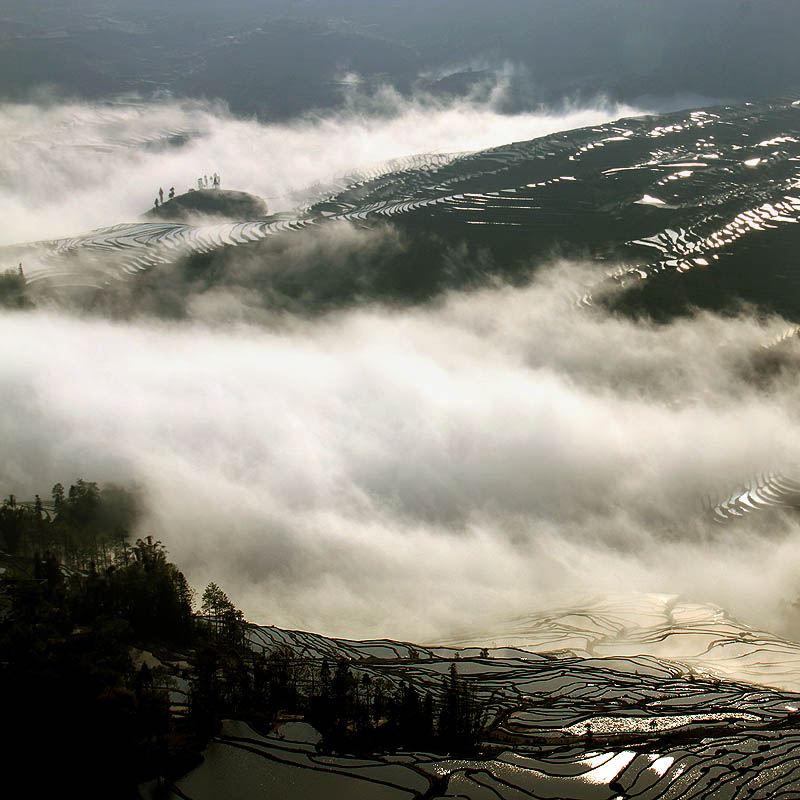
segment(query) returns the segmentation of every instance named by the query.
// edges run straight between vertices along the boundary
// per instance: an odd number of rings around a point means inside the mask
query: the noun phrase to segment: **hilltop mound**
[[[218,189],[206,189],[204,190],[191,190],[163,203],[159,207],[150,209],[144,216],[149,219],[160,219],[178,221],[183,221],[193,215],[200,214],[219,217],[223,219],[247,220],[263,218],[269,213],[266,202],[259,197],[243,192]]]

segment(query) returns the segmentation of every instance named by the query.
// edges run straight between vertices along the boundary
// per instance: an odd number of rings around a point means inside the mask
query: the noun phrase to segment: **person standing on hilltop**
[[[163,204],[163,200],[164,192],[162,187],[160,187],[158,191],[159,199],[161,204]]]
[[[175,196],[175,190],[174,186],[170,187],[168,197],[171,201]]]

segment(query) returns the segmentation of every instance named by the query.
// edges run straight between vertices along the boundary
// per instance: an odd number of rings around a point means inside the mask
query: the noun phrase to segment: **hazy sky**
[[[475,80],[509,62],[515,66],[513,89],[506,98],[506,108],[527,111],[545,103],[603,95],[631,103],[645,96],[663,101],[688,95],[745,100],[793,91],[800,62],[795,33],[800,23],[800,7],[795,0],[501,0],[403,0],[394,3],[363,0],[236,0],[223,4],[206,0],[138,0],[88,0],[66,3],[49,0],[6,0],[0,22],[0,97],[19,99],[47,85],[67,97],[100,98],[130,91],[226,100],[237,113],[275,120],[342,104],[341,75],[356,71],[369,83],[387,83],[410,96],[419,89],[461,96]]]

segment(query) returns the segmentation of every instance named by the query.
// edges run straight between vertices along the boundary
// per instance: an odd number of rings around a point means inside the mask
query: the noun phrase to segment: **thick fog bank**
[[[701,498],[767,468],[784,468],[799,450],[800,421],[792,365],[800,355],[790,342],[785,368],[761,373],[762,344],[786,327],[780,320],[700,315],[660,326],[575,308],[565,300],[587,275],[560,263],[525,289],[498,288],[448,297],[436,305],[400,312],[372,306],[309,321],[275,318],[270,326],[196,321],[175,327],[153,322],[117,324],[43,312],[0,315],[1,487],[22,497],[74,478],[142,482],[149,507],[139,532],[161,538],[197,588],[213,578],[253,620],[343,635],[430,639],[488,616],[524,613],[559,595],[627,589],[670,592],[719,603],[746,619],[774,627],[797,592],[800,529],[789,520],[760,527],[756,515],[740,524],[716,529],[704,523]]]

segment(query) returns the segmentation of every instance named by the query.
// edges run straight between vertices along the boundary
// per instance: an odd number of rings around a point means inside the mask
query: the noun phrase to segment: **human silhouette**
[[[163,188],[160,187],[158,191],[159,199],[162,204],[163,204],[163,199],[164,193]]]
[[[170,187],[168,196],[170,200],[174,198],[175,194],[175,191],[174,186],[172,187]]]
[[[154,207],[157,209],[159,206],[159,199],[157,198],[155,198],[154,203]]]

